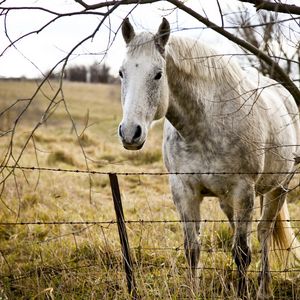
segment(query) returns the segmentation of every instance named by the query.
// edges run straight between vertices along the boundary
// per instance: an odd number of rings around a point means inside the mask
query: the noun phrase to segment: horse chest
[[[224,164],[221,159],[213,158],[212,160],[210,155],[200,155],[198,153],[181,149],[173,146],[166,146],[165,153],[164,152],[166,166],[169,172],[188,173],[194,174],[195,175],[179,176],[184,185],[191,186],[203,196],[214,196],[221,197],[221,195],[225,195],[233,184],[233,180],[232,176],[214,174],[215,170],[222,170]]]
[[[176,172],[212,172],[218,170],[220,171],[232,164],[232,159],[228,159],[228,156],[224,155],[224,153],[228,152],[230,145],[230,141],[221,141],[220,138],[216,139],[212,136],[209,138],[197,140],[197,137],[188,143],[180,135],[177,131],[171,127],[169,128],[165,128],[164,151],[167,168]]]
[[[240,180],[239,176],[232,176],[231,173],[242,172],[255,172],[257,169],[258,161],[251,163],[246,159],[247,155],[247,148],[237,142],[235,142],[224,136],[223,140],[212,137],[202,140],[187,143],[173,127],[165,128],[164,149],[164,156],[165,164],[169,172],[188,173],[195,173],[195,175],[186,177],[187,184],[191,184],[197,186],[203,196],[219,196],[226,195],[231,188]],[[224,172],[229,174],[219,174]]]

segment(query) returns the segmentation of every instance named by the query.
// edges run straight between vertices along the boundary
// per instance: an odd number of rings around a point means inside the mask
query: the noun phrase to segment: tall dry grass
[[[116,224],[104,223],[100,224],[84,224],[0,226],[0,299],[129,299],[123,267]],[[116,134],[121,115],[118,86],[83,84],[65,82],[64,87],[65,100],[76,126],[76,131],[62,101],[59,103],[51,118],[37,130],[24,152],[19,165],[74,169],[89,169],[106,172],[131,172],[164,171],[161,154],[162,121],[153,127],[143,150],[132,153],[122,149]],[[162,222],[158,223],[136,222],[127,225],[133,260],[138,292],[142,299],[235,299],[235,278],[234,265],[231,256],[231,232],[227,223],[203,223],[201,237],[202,246],[201,261],[197,289],[189,280],[186,270],[180,222]],[[103,221],[109,222],[115,219],[108,176],[55,172],[17,171],[6,182],[0,200],[0,222]],[[166,176],[119,176],[125,216],[126,220],[179,220],[172,201]],[[12,152],[15,157],[19,154],[32,129],[39,120],[57,87],[57,83],[53,82],[39,93],[17,127]],[[30,98],[37,86],[34,82],[0,82],[0,105],[1,111],[16,100]],[[276,296],[282,299],[297,299],[300,294],[297,274],[275,273],[273,286]],[[225,219],[215,198],[207,198],[201,208],[202,219]],[[251,292],[254,297],[257,286],[257,271],[259,267],[259,246],[254,233],[253,242],[253,260],[249,277]],[[0,129],[4,131],[9,129],[26,101],[26,99],[0,118]],[[290,205],[292,218],[299,217],[298,191],[294,191],[293,201]],[[10,141],[10,135],[1,137],[0,153],[5,153]]]

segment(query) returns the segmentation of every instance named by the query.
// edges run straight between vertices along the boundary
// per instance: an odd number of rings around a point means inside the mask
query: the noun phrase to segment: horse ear
[[[164,49],[168,41],[170,34],[170,25],[166,18],[163,18],[162,22],[159,27],[158,31],[156,35],[156,42],[158,46],[162,49]]]
[[[125,18],[122,25],[122,34],[124,39],[127,45],[128,44],[129,44],[132,39],[134,38],[135,34],[133,27],[130,22],[129,19],[130,18]]]

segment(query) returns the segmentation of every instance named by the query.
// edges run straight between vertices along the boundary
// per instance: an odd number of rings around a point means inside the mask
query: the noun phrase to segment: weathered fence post
[[[110,173],[109,176],[114,205],[117,221],[118,230],[121,244],[123,259],[127,282],[127,286],[129,294],[131,295],[133,299],[138,299],[137,295],[136,286],[133,270],[133,265],[130,253],[130,249],[129,244],[126,228],[123,210],[122,205],[120,192],[118,180],[116,173]]]

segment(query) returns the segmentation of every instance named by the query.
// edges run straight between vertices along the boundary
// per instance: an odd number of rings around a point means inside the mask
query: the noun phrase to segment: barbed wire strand
[[[296,174],[300,174],[300,170],[287,171],[253,172],[226,172],[220,171],[213,172],[209,171],[205,172],[129,172],[107,171],[88,170],[76,169],[57,168],[41,167],[30,166],[8,165],[0,166],[1,169],[15,169],[35,171],[61,172],[70,173],[94,174],[101,175],[107,175],[114,174],[122,176],[131,176],[138,175],[145,176],[143,175],[156,176],[179,175],[283,175]]]
[[[229,221],[228,219],[213,219],[191,220],[146,220],[140,219],[138,220],[124,220],[125,223],[130,224],[145,224],[166,223],[164,224],[171,223],[227,223],[231,222],[238,223],[249,223],[270,222],[274,222],[274,220],[267,220],[269,219],[263,220],[259,219],[247,220],[236,220],[234,219]],[[119,222],[115,220],[101,221],[96,221],[92,220],[90,221],[30,221],[8,222],[0,222],[0,226],[9,226],[42,225],[105,225],[116,224]],[[276,220],[276,222],[300,222],[300,219],[285,219],[283,220]],[[300,228],[300,227],[294,226],[295,229]],[[286,227],[290,229],[290,226]]]

